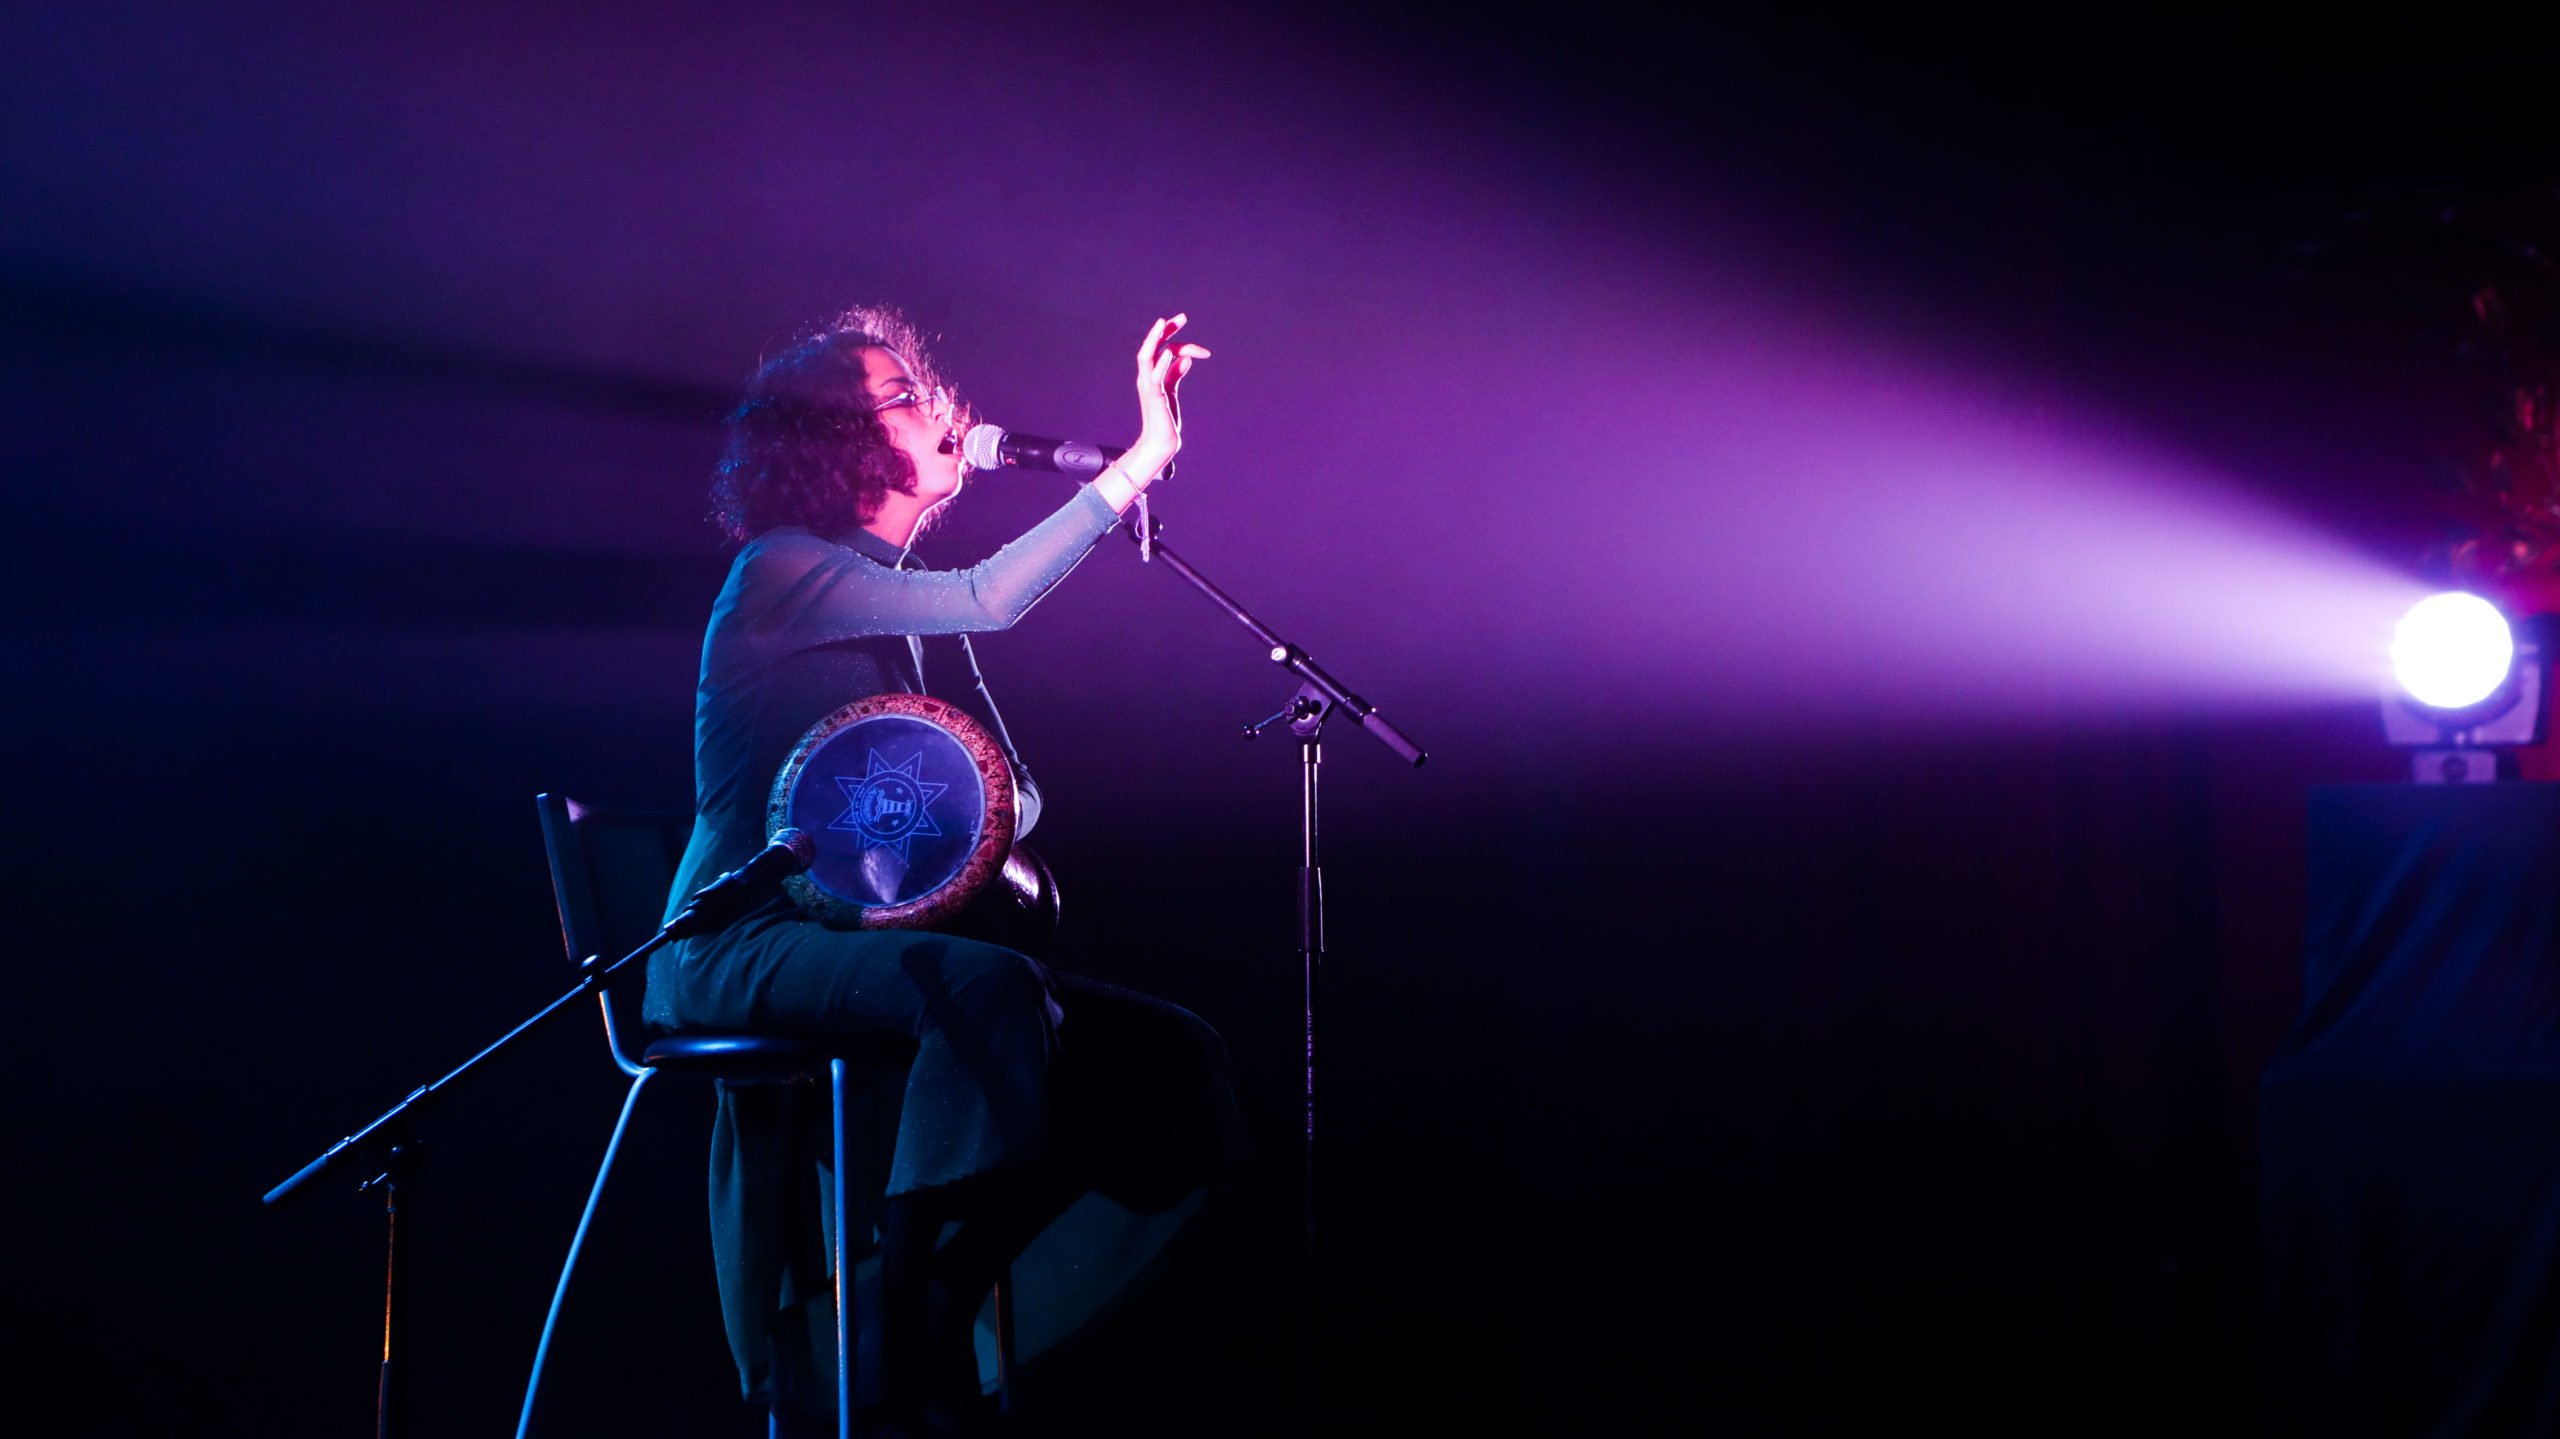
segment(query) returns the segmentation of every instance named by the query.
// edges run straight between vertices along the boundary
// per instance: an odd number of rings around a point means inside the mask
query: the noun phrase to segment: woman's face
[[[893,352],[876,347],[864,350],[865,389],[891,441],[913,462],[917,499],[930,506],[957,493],[962,485],[962,464],[953,427],[955,418],[947,398],[924,390],[908,373],[906,363]]]

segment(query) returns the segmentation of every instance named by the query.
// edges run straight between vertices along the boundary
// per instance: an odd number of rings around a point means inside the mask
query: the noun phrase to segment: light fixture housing
[[[2423,782],[2480,782],[2496,778],[2501,770],[2496,751],[2542,743],[2548,731],[2548,683],[2543,632],[2554,617],[2538,616],[2522,626],[2512,625],[2489,601],[2465,592],[2446,592],[2418,602],[2396,628],[2391,651],[2394,672],[2381,706],[2386,742],[2413,750],[2413,777]]]

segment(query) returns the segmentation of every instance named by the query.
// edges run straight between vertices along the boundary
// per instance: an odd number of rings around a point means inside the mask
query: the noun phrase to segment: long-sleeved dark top
[[[708,881],[742,863],[763,846],[769,789],[793,746],[815,722],[856,699],[887,692],[926,693],[927,638],[1007,629],[1063,578],[1118,520],[1110,504],[1088,485],[1050,516],[976,566],[958,570],[902,570],[900,549],[862,530],[832,540],[794,526],[767,531],[743,547],[714,606],[706,634],[696,704],[697,822],[671,890],[669,913]],[[962,638],[931,664],[936,690],[986,724],[1012,756],[1014,748]],[[1039,795],[1016,757],[1022,833],[1037,819]]]

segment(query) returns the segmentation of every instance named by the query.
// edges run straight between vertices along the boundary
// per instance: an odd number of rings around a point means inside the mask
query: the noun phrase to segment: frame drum
[[[784,881],[785,889],[806,912],[836,927],[931,928],[955,914],[1003,870],[1016,823],[1013,778],[1003,750],[983,727],[956,706],[921,694],[875,695],[847,705],[815,724],[794,748],[775,780],[768,803],[767,834],[798,827],[817,842],[817,857],[805,871]]]

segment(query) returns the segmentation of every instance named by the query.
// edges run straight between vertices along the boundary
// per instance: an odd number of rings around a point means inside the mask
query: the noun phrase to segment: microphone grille
[[[770,843],[785,846],[798,861],[801,869],[805,870],[817,857],[817,842],[812,836],[796,828],[787,827],[773,834]]]
[[[991,470],[1002,466],[1001,444],[1007,432],[995,424],[982,423],[971,427],[962,440],[962,455],[967,464],[974,469]]]

